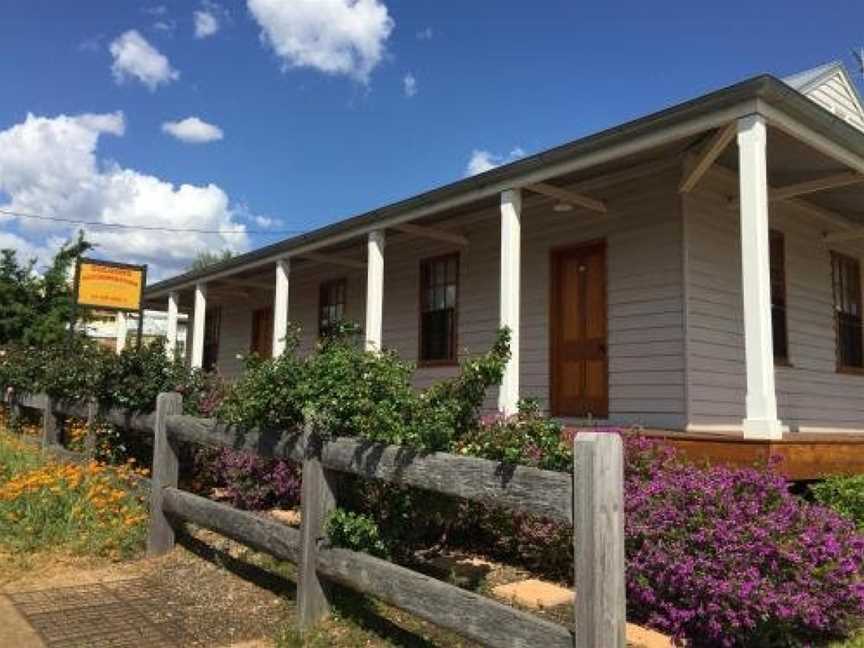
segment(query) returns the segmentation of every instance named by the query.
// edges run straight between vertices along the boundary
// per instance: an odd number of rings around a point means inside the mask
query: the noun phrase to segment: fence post
[[[60,443],[60,426],[58,423],[58,418],[55,412],[55,399],[45,393],[43,401],[44,408],[43,410],[42,433],[42,448],[47,449]]]
[[[163,488],[168,487],[177,487],[178,483],[179,463],[176,446],[168,437],[166,427],[167,416],[182,414],[182,397],[177,393],[162,393],[158,395],[155,416],[153,457],[151,481],[150,520],[147,547],[148,556],[156,556],[164,554],[173,549],[175,540],[174,528],[163,512]]]
[[[20,421],[20,406],[18,402],[17,392],[12,387],[8,387],[6,391],[5,398],[9,408],[9,427],[11,431],[17,431],[17,428]]]
[[[96,454],[96,437],[95,426],[97,422],[99,409],[97,399],[90,399],[87,403],[87,429],[84,441],[84,454],[89,459],[95,458]],[[157,401],[157,412],[158,410],[158,399]]]
[[[574,646],[581,648],[623,648],[626,644],[626,612],[623,477],[623,442],[618,434],[585,432],[577,434],[574,443],[573,506],[574,540],[575,633]]]
[[[336,506],[336,492],[338,473],[325,469],[321,463],[320,456],[322,441],[319,436],[308,431],[304,434],[305,448],[305,457],[302,470],[301,505],[301,539],[299,569],[298,604],[298,621],[301,632],[309,629],[329,614],[330,606],[327,585],[319,576],[316,570],[319,546],[325,535],[324,524],[327,517]]]

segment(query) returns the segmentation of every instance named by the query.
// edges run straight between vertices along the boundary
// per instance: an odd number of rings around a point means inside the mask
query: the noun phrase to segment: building
[[[551,414],[567,420],[586,418],[655,429],[768,441],[819,434],[823,440],[864,430],[861,262],[864,245],[864,109],[843,64],[833,63],[782,80],[766,74],[492,170],[146,288],[148,306],[194,312],[190,361],[233,375],[239,370],[238,352],[280,353],[288,319],[303,326],[302,349],[310,349],[320,332],[338,317],[361,322],[369,348],[389,347],[418,364],[418,387],[452,374],[460,356],[487,349],[499,324],[514,330],[513,357],[491,405],[512,413],[519,397],[537,397]]]
[[[138,324],[138,313],[118,313],[96,309],[91,312],[87,321],[79,324],[82,332],[106,348],[118,353],[123,350],[130,341],[134,343],[137,338]],[[143,343],[147,344],[158,339],[167,339],[168,315],[165,311],[155,311],[147,310],[144,315]],[[177,319],[177,331],[175,345],[178,353],[182,356],[186,354],[186,334],[188,319],[188,315],[180,313]]]

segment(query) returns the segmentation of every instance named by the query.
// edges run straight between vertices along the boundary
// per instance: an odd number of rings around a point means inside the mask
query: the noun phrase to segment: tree
[[[186,270],[191,271],[199,271],[211,266],[228,260],[233,257],[233,252],[229,249],[224,249],[220,251],[203,250],[199,251]]]
[[[50,267],[40,276],[36,271],[34,258],[21,264],[15,251],[10,249],[0,250],[0,346],[14,343],[43,346],[62,342],[68,333],[68,324],[73,306],[71,275],[78,258],[93,247],[80,232],[76,240],[68,242],[62,246],[55,256]]]

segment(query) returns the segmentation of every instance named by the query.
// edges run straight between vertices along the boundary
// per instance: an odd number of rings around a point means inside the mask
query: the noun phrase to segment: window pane
[[[420,360],[427,361],[453,360],[455,355],[455,312],[457,297],[458,265],[458,254],[447,257],[426,261],[421,264],[421,277]]]
[[[448,285],[446,288],[446,301],[445,306],[448,308],[455,308],[456,304],[456,285]]]
[[[839,367],[864,367],[864,342],[862,338],[860,264],[856,259],[832,252],[832,273],[834,280],[834,291],[837,337],[837,356]]]
[[[788,347],[786,313],[785,257],[784,237],[782,233],[775,230],[770,230],[770,267],[772,314],[773,353],[775,357],[784,359],[788,358]]]

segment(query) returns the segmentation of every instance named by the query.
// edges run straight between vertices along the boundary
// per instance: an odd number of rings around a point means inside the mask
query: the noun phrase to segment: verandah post
[[[322,580],[316,570],[319,547],[325,535],[324,525],[327,517],[336,507],[336,493],[338,473],[324,468],[320,460],[322,438],[308,430],[304,433],[305,449],[305,457],[302,470],[301,505],[301,539],[299,569],[298,608],[298,623],[301,631],[308,630],[329,614],[330,606],[327,583]]]
[[[581,648],[623,648],[626,644],[626,614],[623,473],[623,441],[616,433],[578,433],[574,441],[573,492],[575,618],[574,646]]]
[[[177,487],[178,483],[179,463],[176,445],[167,435],[166,422],[168,416],[182,414],[182,397],[176,393],[161,393],[157,398],[154,428],[154,443],[151,481],[150,520],[147,547],[148,556],[156,556],[164,554],[173,549],[175,541],[175,532],[171,523],[163,512],[163,489],[167,487]]]

